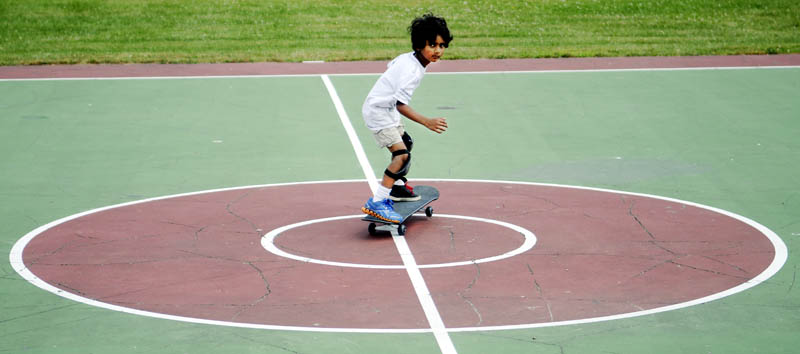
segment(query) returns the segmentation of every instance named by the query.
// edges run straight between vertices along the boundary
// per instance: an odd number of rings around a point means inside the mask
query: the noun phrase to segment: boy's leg
[[[394,211],[393,202],[390,198],[391,189],[396,179],[390,176],[385,173],[380,184],[375,192],[373,197],[369,199],[362,208],[362,212],[385,221],[398,223],[402,221],[402,217]],[[375,138],[379,145],[387,147],[389,151],[393,153],[393,157],[385,172],[394,175],[401,170],[408,159],[408,155],[400,153],[405,149],[401,136],[399,132],[402,128],[397,129],[387,129],[380,131],[375,134]]]
[[[384,129],[374,133],[373,136],[380,147],[386,147],[392,154],[392,158],[383,175],[380,185],[391,190],[394,184],[400,184],[399,179],[404,183],[410,160],[410,153],[412,141],[410,137],[405,131],[404,127],[401,123],[399,126]],[[383,196],[378,196],[379,199]]]
[[[398,173],[404,166],[407,163],[409,156],[408,154],[401,154],[399,155],[394,155],[390,163],[387,168],[387,170],[393,173]],[[387,188],[391,189],[397,179],[390,176],[384,173],[381,185]],[[405,144],[402,142],[396,143],[388,147],[389,151],[393,153],[397,151],[407,150]]]
[[[391,187],[387,188],[384,184],[387,176],[384,174],[384,179],[375,191],[373,196],[369,198],[361,209],[363,213],[367,214],[385,221],[395,223],[400,223],[402,220],[402,216],[395,212],[393,205],[393,201],[390,197]]]
[[[404,166],[406,171],[409,169],[405,165],[409,163],[410,155],[413,145],[413,141],[408,133],[404,131],[402,126],[396,129],[401,138],[402,143],[397,142],[388,147],[389,151],[393,153],[393,159],[389,166],[389,170],[397,174]],[[407,152],[403,158],[402,163],[397,166],[395,156],[395,151],[402,151],[403,149]],[[394,185],[404,185],[407,181],[404,174],[399,179],[395,179]],[[392,179],[394,178],[390,177],[388,178]],[[387,176],[384,176],[385,179]]]
[[[390,189],[389,198],[395,201],[415,201],[422,198],[413,192],[411,186],[407,185],[405,175],[408,173],[410,160],[410,153],[404,142],[391,145],[388,149],[392,152],[393,158],[385,173],[381,182],[381,190]]]

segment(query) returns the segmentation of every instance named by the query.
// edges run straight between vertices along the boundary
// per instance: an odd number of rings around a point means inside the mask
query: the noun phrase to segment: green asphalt
[[[511,180],[599,187],[676,198],[723,209],[757,221],[778,234],[789,248],[789,258],[781,271],[767,281],[744,292],[705,304],[658,314],[591,324],[506,331],[450,333],[458,353],[796,353],[800,345],[800,284],[796,284],[800,228],[800,68],[761,69],[460,74],[428,74],[410,104],[423,115],[448,117],[449,131],[439,136],[408,120],[406,126],[415,140],[412,177]],[[152,197],[219,188],[272,183],[365,178],[320,76],[235,78],[0,81],[0,253],[6,255],[0,269],[0,353],[437,353],[438,347],[432,334],[351,334],[256,330],[186,323],[137,316],[84,305],[40,290],[17,275],[7,260],[12,246],[25,234],[46,223],[90,209]],[[384,169],[389,155],[375,146],[360,117],[360,106],[377,75],[330,76],[377,175]]]

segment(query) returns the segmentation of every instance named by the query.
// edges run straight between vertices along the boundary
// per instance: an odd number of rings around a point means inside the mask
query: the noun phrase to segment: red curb
[[[210,64],[129,64],[14,66],[0,66],[0,79],[73,78],[147,77],[238,76],[269,75],[303,75],[380,73],[385,70],[387,61],[360,61],[355,62],[303,63],[232,63]],[[445,60],[430,66],[427,72],[463,72],[508,71],[571,70],[628,69],[668,68],[796,66],[800,65],[800,54],[780,55],[693,56],[689,57],[644,57],[588,58],[527,59]]]

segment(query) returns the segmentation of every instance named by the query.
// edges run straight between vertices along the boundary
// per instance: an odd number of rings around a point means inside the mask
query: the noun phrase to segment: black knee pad
[[[392,172],[387,169],[383,173],[395,180],[401,179],[404,180],[410,169],[410,165],[411,155],[408,149],[402,149],[392,152],[392,156],[394,157],[402,155],[408,155],[407,159],[401,168],[397,173]]]
[[[413,145],[413,140],[407,132],[404,132],[403,137],[402,135],[402,140],[406,147],[409,153],[412,149]]]

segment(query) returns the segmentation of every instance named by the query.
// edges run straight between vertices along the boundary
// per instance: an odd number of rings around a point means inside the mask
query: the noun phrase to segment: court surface
[[[0,69],[0,125],[1,167],[0,240],[9,260],[0,272],[0,351],[43,353],[113,352],[464,353],[708,353],[794,352],[800,323],[795,285],[797,261],[791,254],[800,236],[800,190],[796,163],[800,149],[800,56],[567,59],[445,62],[430,68],[411,105],[428,116],[447,116],[450,129],[440,136],[408,121],[407,128],[415,139],[412,184],[437,186],[442,193],[432,218],[419,215],[409,222],[407,234],[370,236],[358,215],[389,155],[376,147],[360,119],[360,104],[385,62],[348,63],[9,67]]]

